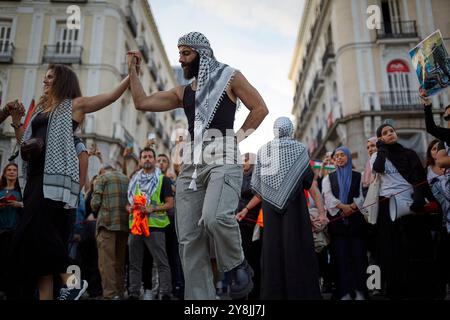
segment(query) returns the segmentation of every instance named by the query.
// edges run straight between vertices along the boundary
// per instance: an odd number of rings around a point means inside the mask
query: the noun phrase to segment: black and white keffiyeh
[[[294,128],[290,119],[286,117],[279,117],[274,124],[274,130],[275,138],[271,141],[260,148],[257,154],[256,164],[253,173],[251,184],[253,191],[260,195],[263,199],[279,210],[283,210],[287,207],[289,198],[295,190],[298,181],[309,165],[309,155],[305,146],[293,138]]]
[[[232,80],[236,70],[225,64],[218,62],[215,57],[212,49],[208,40],[202,33],[196,32],[191,32],[181,37],[178,41],[178,47],[183,46],[188,46],[197,52],[200,57],[198,78],[197,79],[197,89],[195,93],[195,112],[194,135],[194,162],[195,168],[200,162],[202,147],[203,133],[208,129],[220,103],[226,93],[226,91]],[[193,179],[189,188],[195,190],[196,186],[195,179],[198,177],[196,167],[192,177]]]
[[[154,171],[148,174],[145,173],[143,169],[140,170],[132,177],[128,187],[128,200],[130,204],[134,203],[133,197],[136,191],[136,186],[139,185],[139,190],[147,196],[148,201],[150,201],[151,197],[156,189],[161,172],[160,168],[156,167]]]
[[[65,99],[53,110],[49,116],[47,136],[45,143],[45,159],[43,183],[43,188],[44,198],[64,202],[67,208],[77,208],[80,188],[79,181],[79,164],[77,154],[74,143],[72,120],[72,99]],[[38,114],[43,111],[43,106],[39,105],[33,115],[29,125],[23,135],[22,141],[26,141],[32,137],[32,128],[31,123]],[[21,185],[24,189],[26,183],[28,161],[23,161],[19,158],[21,162]]]

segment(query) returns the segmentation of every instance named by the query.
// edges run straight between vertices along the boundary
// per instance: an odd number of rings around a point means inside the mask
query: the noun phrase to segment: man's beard
[[[187,67],[183,69],[184,78],[187,80],[189,80],[193,78],[198,76],[199,68],[199,66],[200,58],[198,54],[195,59],[190,63],[186,63],[183,65]]]
[[[143,165],[143,169],[145,169],[149,170],[153,169],[153,165],[151,163],[147,162],[146,161]]]

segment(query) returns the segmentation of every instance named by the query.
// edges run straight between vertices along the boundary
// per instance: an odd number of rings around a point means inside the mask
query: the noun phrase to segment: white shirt
[[[390,197],[393,195],[405,190],[410,189],[410,192],[406,191],[401,194],[405,195],[409,195],[413,192],[412,185],[406,181],[403,177],[398,171],[391,161],[386,158],[385,163],[385,170],[380,176],[380,196],[386,197]],[[370,159],[370,165],[373,171],[373,165],[376,159],[377,153],[376,151]]]
[[[322,181],[322,193],[324,197],[325,206],[331,216],[335,216],[340,210],[340,209],[336,207],[342,202],[340,200],[336,198],[332,192],[331,185],[329,177],[329,175],[327,175]],[[362,184],[360,183],[359,197],[357,198],[353,198],[353,201],[360,209],[363,205],[364,199],[362,189]],[[362,178],[361,181],[362,183]]]

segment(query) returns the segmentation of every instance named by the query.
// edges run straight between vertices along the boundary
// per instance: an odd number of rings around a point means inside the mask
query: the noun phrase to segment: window
[[[333,42],[332,34],[331,23],[328,27],[325,37],[326,43],[326,45],[334,43]]]
[[[11,40],[11,30],[12,22],[7,20],[0,20],[0,54],[3,53],[8,53],[10,48]]]
[[[438,98],[439,106],[440,108],[444,108],[444,97],[441,93],[439,96],[438,94]],[[1,98],[1,93],[0,96]]]
[[[401,33],[401,14],[399,2],[398,0],[382,0],[381,5],[382,14],[383,20],[384,32],[387,34],[397,34]]]
[[[57,23],[56,36],[56,45],[55,54],[67,54],[69,55],[74,52],[73,46],[77,44],[79,34],[79,30],[75,29],[71,30],[67,29],[65,20],[64,22],[61,21]]]
[[[333,98],[333,104],[337,102],[338,100],[338,96],[337,85],[335,81],[333,84],[333,95],[332,100]]]
[[[388,64],[387,68],[388,80],[389,90],[394,92],[403,91],[409,91],[410,88],[409,75],[410,70],[407,64],[401,60],[393,60]]]

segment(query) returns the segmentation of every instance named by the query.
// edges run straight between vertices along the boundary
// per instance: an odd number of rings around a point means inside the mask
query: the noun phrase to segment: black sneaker
[[[130,294],[127,299],[128,300],[140,300],[140,296],[135,294]]]
[[[79,300],[80,298],[86,291],[88,287],[88,282],[85,280],[83,280],[82,285],[80,289],[74,288],[62,288],[61,287],[59,296],[56,300]]]
[[[169,294],[163,294],[160,296],[160,300],[172,300],[172,296]]]
[[[233,300],[242,299],[246,298],[253,288],[253,282],[252,278],[254,274],[253,270],[246,260],[244,260],[241,265],[235,268],[231,271],[232,282],[231,283],[229,295]]]

